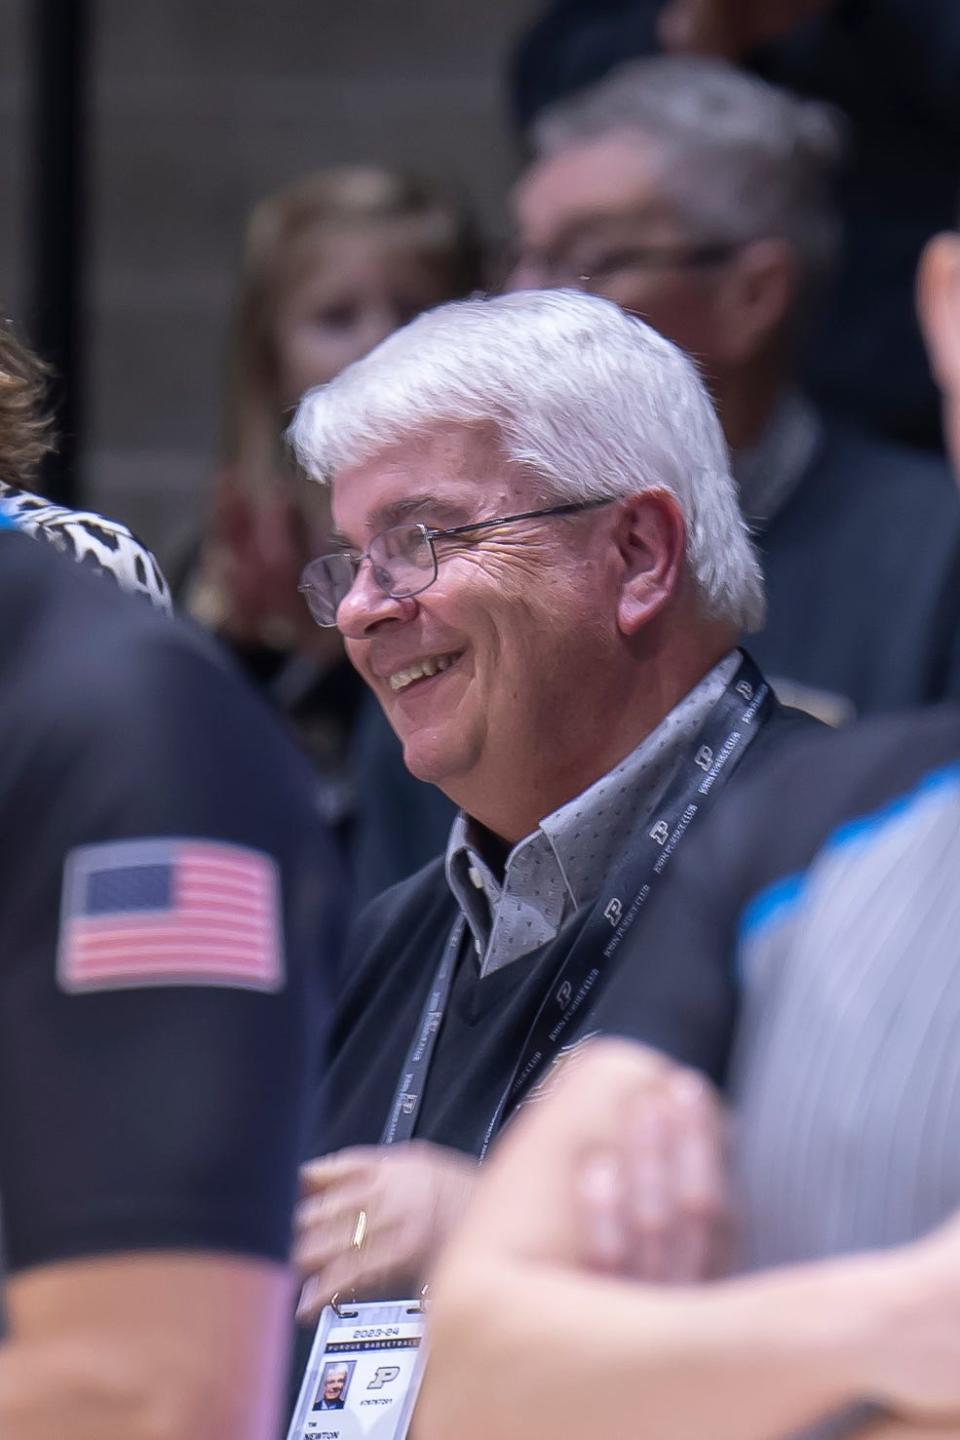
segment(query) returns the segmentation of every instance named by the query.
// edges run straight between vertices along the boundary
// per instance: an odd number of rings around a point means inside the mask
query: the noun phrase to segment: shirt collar
[[[732,469],[738,487],[741,508],[753,533],[764,531],[796,490],[821,441],[822,424],[815,410],[798,390],[789,390],[781,398],[756,445],[735,452],[732,457]]]
[[[577,908],[593,900],[636,825],[653,814],[682,756],[699,732],[710,710],[720,699],[739,664],[739,652],[732,652],[710,671],[629,755],[583,792],[543,819],[535,831],[518,842],[506,858],[502,879],[484,854],[484,833],[463,811],[454,820],[446,852],[446,878],[470,929],[484,974],[552,940]]]

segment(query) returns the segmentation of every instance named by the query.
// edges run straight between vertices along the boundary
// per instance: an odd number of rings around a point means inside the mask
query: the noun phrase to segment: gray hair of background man
[[[660,160],[662,191],[677,220],[708,241],[739,243],[778,236],[788,241],[798,256],[808,281],[817,284],[830,269],[841,236],[834,191],[837,168],[844,149],[841,118],[827,105],[800,99],[720,60],[694,57],[661,57],[624,63],[596,84],[544,111],[530,131],[535,154],[543,158],[576,144],[618,132],[639,132],[652,144]]]
[[[749,631],[763,625],[764,602],[762,573],[740,512],[725,442],[710,398],[691,360],[643,322],[606,300],[573,291],[529,291],[447,304],[417,318],[331,382],[304,397],[289,433],[299,464],[316,479],[328,482],[338,473],[409,437],[439,426],[494,424],[505,457],[538,475],[549,498],[563,502],[663,489],[677,500],[687,524],[687,565],[707,615]]]

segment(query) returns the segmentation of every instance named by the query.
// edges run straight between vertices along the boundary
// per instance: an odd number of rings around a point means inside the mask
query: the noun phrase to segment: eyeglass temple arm
[[[598,507],[621,498],[616,496],[605,496],[585,501],[566,503],[551,507],[532,510],[444,529],[430,529],[424,527],[426,538],[431,539],[461,534],[522,520],[578,512]]]

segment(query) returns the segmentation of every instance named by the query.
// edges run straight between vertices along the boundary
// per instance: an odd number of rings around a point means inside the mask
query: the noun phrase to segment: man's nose
[[[336,617],[337,627],[346,639],[365,639],[382,622],[408,620],[416,610],[416,601],[412,598],[395,598],[387,595],[375,581],[372,563],[366,557],[360,565],[351,588],[338,607]]]

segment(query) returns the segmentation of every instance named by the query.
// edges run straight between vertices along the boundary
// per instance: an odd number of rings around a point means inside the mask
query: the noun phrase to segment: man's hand
[[[422,1285],[435,1252],[451,1232],[473,1190],[478,1167],[456,1151],[419,1141],[388,1147],[354,1147],[306,1165],[301,1172],[301,1201],[297,1211],[294,1259],[305,1280],[297,1315],[302,1322],[313,1321],[335,1292],[369,1295],[405,1289],[412,1294]]]
[[[716,56],[736,61],[757,47],[779,38],[804,21],[829,8],[833,0],[672,0],[662,11],[658,24],[660,41],[668,51]]]

